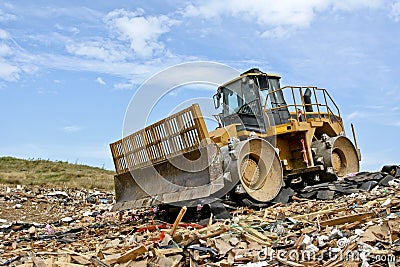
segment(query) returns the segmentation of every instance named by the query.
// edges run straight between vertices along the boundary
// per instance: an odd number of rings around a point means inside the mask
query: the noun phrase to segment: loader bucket
[[[141,207],[161,203],[185,203],[185,205],[194,199],[205,199],[224,189],[225,185],[219,147],[210,141],[203,117],[198,104],[194,105],[128,136],[110,145],[117,173],[115,179],[116,203],[113,209],[118,210]]]

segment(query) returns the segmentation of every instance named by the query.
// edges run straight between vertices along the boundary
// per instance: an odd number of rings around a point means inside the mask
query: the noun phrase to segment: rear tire
[[[325,167],[325,171],[322,175],[321,180],[326,181],[335,180],[337,177],[342,178],[346,176],[347,174],[359,172],[359,163],[357,151],[351,141],[347,138],[343,136],[338,136],[336,137],[328,138],[324,140],[319,140],[312,143],[312,147],[315,152],[314,162],[322,163]]]

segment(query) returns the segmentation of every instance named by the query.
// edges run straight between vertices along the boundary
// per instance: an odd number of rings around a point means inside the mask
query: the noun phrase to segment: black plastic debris
[[[373,189],[378,183],[379,182],[375,181],[371,180],[373,181],[368,181],[363,183],[359,188],[360,189],[364,191],[369,191]]]
[[[392,177],[394,176],[388,175],[385,177],[381,180],[380,179],[379,185],[386,186],[390,186],[389,183],[389,182],[394,180],[396,178]]]
[[[286,204],[293,195],[295,195],[295,191],[291,188],[283,188],[280,192],[272,201],[274,203],[281,203]]]
[[[397,171],[400,169],[400,167],[397,165],[387,165],[383,166],[381,171],[391,175],[394,176],[396,176]]]

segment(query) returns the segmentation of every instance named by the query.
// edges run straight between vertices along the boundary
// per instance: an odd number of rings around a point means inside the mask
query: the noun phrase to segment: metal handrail
[[[316,107],[317,111],[313,111],[312,115],[317,115],[319,119],[326,116],[322,116],[326,114],[330,122],[332,122],[332,118],[341,119],[340,111],[338,107],[326,89],[322,88],[318,88],[313,86],[287,86],[268,92],[267,100],[270,95],[274,94],[279,91],[282,91],[286,89],[290,89],[292,97],[291,102],[289,99],[285,99],[286,105],[275,107],[269,107],[265,106],[263,111],[271,110],[271,111],[280,109],[285,108],[289,109],[294,107],[296,114],[298,110],[302,110],[303,115],[305,120],[307,120],[307,115],[311,115],[310,112],[305,111],[307,106]],[[303,90],[307,89],[312,90],[313,95],[314,103],[306,104],[304,100]],[[296,96],[295,91],[298,92],[301,100],[301,104],[296,102]],[[322,92],[323,98],[322,102],[318,100],[317,92]],[[321,108],[325,108],[326,112],[321,111]],[[299,119],[298,115],[296,115],[296,121],[300,120]],[[271,126],[269,119],[268,121],[269,126]],[[335,109],[336,113],[331,109]]]

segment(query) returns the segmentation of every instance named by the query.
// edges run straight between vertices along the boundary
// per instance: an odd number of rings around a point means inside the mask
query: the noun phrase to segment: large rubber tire
[[[326,171],[322,176],[330,180],[337,177],[341,178],[351,173],[355,173],[359,172],[359,163],[357,151],[353,144],[349,139],[343,136],[338,136],[323,140],[319,140],[312,143],[312,147],[315,153],[314,162],[321,162],[321,158]]]
[[[242,141],[237,145],[235,154],[237,158],[235,169],[235,176],[238,176],[243,187],[248,195],[255,200],[262,202],[268,202],[276,197],[283,185],[283,172],[279,156],[273,146],[268,142],[263,139],[257,138]]]

